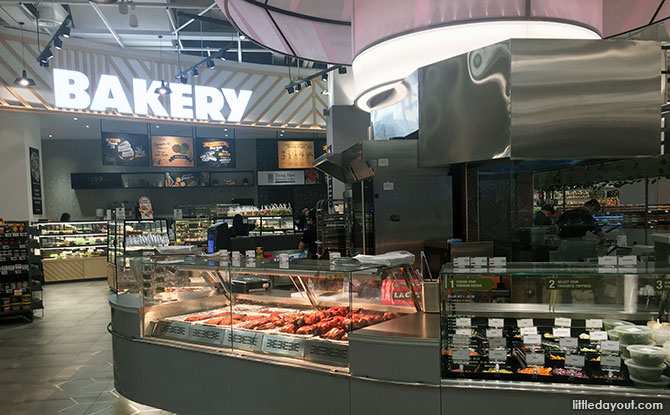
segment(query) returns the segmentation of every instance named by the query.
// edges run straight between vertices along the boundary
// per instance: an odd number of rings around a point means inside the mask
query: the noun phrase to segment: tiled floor
[[[0,321],[0,414],[5,415],[93,415],[166,414],[166,412],[138,404],[121,397],[114,389],[113,376],[111,335],[106,330],[111,317],[108,302],[110,293],[105,280],[46,285],[44,294],[45,312],[42,319],[38,310],[34,323],[5,321]]]

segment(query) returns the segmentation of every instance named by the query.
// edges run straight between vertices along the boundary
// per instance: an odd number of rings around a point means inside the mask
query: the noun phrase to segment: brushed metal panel
[[[449,239],[452,235],[452,192],[451,177],[445,176],[385,176],[381,178],[375,178],[373,186],[374,208],[375,253],[380,254],[397,250],[406,250],[415,254],[417,261],[426,241],[438,239]]]
[[[460,162],[508,157],[510,145],[510,71],[511,61],[509,43],[498,43],[440,62],[419,69],[419,166],[424,167],[436,167]]]
[[[583,40],[512,39],[469,52],[419,69],[419,166],[436,167],[456,163],[504,158],[525,159],[568,159],[653,156],[660,153],[660,123],[662,52],[658,42],[621,40],[594,41]]]
[[[387,100],[374,108],[383,107],[378,109],[374,109],[370,114],[370,121],[372,125],[373,135],[374,140],[386,140],[398,137],[405,137],[413,133],[419,129],[418,82],[418,72],[415,71],[403,81],[401,85],[395,89],[401,92],[389,92]],[[404,93],[404,96],[399,96],[400,93]]]
[[[604,158],[614,156],[628,157],[660,154],[660,132],[661,78],[662,62],[660,45],[656,42],[642,41],[524,40],[512,39],[511,44],[512,65],[511,70],[512,92],[511,120],[512,158]]]

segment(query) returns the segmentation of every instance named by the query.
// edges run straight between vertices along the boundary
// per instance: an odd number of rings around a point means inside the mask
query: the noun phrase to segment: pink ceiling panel
[[[598,33],[602,33],[603,0],[531,0],[531,16],[538,17],[565,20],[578,22],[597,31]]]
[[[289,41],[297,56],[305,57],[310,60],[332,63],[350,63],[352,59],[351,48],[351,27],[347,26],[312,21],[274,12],[270,12],[281,31]]]
[[[603,36],[607,37],[627,32],[646,25],[650,22],[659,5],[662,0],[603,0],[604,4],[603,9]]]
[[[399,34],[433,26],[437,26],[460,21],[497,18],[502,17],[518,17],[525,14],[525,0],[454,0],[450,1],[438,0],[354,0],[353,18],[354,22],[353,33],[354,53],[357,54],[371,45]]]
[[[317,17],[326,19],[344,21],[350,21],[351,15],[352,0],[268,0],[268,5],[304,15]],[[258,2],[264,2],[261,0],[255,0]]]
[[[253,40],[271,49],[285,54],[292,55],[291,50],[283,39],[265,10],[261,7],[249,3],[242,0],[225,0],[225,5],[227,5],[227,9],[223,7],[224,0],[216,0],[217,3],[225,13],[226,9],[230,18],[240,30]]]
[[[670,17],[670,1],[665,0],[665,2],[659,11],[655,19],[655,21],[666,19]]]

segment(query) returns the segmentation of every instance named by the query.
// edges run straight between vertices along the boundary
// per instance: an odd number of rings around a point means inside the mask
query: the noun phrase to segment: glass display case
[[[668,378],[661,375],[663,360],[670,361],[670,325],[661,321],[668,321],[668,297],[670,289],[670,269],[667,264],[659,266],[651,264],[626,267],[599,267],[583,263],[513,263],[501,268],[456,268],[448,264],[441,270],[441,366],[443,379],[468,379],[523,382],[543,382],[668,388]],[[637,346],[645,356],[630,355]],[[651,366],[642,361],[646,358],[659,360]]]
[[[294,224],[292,216],[253,216],[248,217],[249,223],[254,223],[256,227],[250,233],[250,235],[255,236],[275,235],[292,234],[294,233]]]
[[[175,245],[193,245],[204,246],[207,242],[207,228],[214,222],[209,218],[185,218],[174,221],[175,239]]]
[[[38,230],[38,238],[41,255],[46,259],[56,259],[77,258],[98,257],[105,256],[108,242],[107,235],[107,222],[103,221],[88,221],[84,222],[58,222],[38,223],[34,224]]]
[[[141,290],[144,312],[144,337],[159,341],[168,340],[221,349],[229,349],[245,353],[271,355],[280,358],[346,368],[348,364],[348,337],[351,332],[417,312],[419,292],[415,289],[412,269],[407,267],[353,266],[333,265],[323,261],[292,261],[290,264],[258,259],[207,260],[202,258],[154,257],[132,259],[130,268],[139,280],[135,286]],[[282,284],[280,280],[288,280],[290,285]],[[401,296],[392,294],[401,291],[406,294]]]
[[[130,256],[134,253],[140,253],[146,250],[151,250],[157,247],[169,245],[167,220],[159,219],[153,220],[136,220],[110,221],[108,227],[109,231],[108,236],[108,262],[115,265],[117,256]]]

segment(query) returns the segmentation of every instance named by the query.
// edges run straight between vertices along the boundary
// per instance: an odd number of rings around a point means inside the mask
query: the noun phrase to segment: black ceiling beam
[[[253,0],[243,0],[248,3],[253,4],[259,7],[265,8],[267,10],[286,15],[316,22],[327,23],[331,24],[347,26],[351,26],[351,23],[346,21],[336,20],[318,17],[294,12],[280,8],[267,4],[267,0],[263,3]]]

